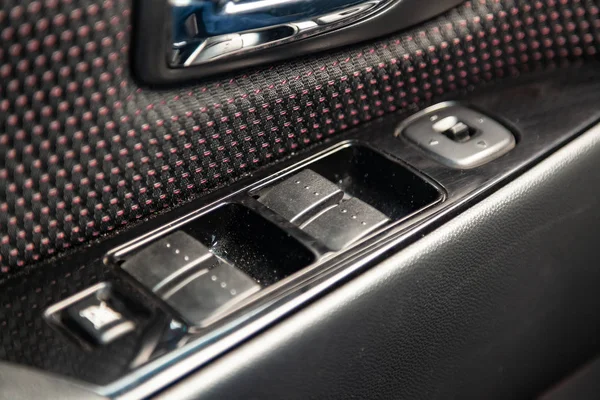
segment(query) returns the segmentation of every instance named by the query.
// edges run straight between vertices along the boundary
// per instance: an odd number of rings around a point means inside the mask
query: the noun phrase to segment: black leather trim
[[[600,130],[583,135],[519,178],[426,237],[224,357],[163,394],[162,398],[252,399],[277,398],[296,399],[319,398],[521,398],[534,396],[599,351],[600,305],[596,291],[600,280],[600,254],[597,249],[600,232]]]
[[[572,399],[583,400],[593,400],[597,399],[600,392],[600,358],[596,358],[576,371],[574,373],[558,383],[548,391],[543,394],[538,400],[568,400]]]

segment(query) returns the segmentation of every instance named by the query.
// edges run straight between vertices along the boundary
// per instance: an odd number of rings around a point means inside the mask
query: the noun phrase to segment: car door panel
[[[348,129],[391,112],[423,106],[483,83],[596,56],[598,35],[598,8],[591,0],[532,5],[527,2],[471,2],[422,27],[394,37],[348,49],[171,90],[158,90],[137,86],[128,65],[133,4],[129,1],[89,2],[9,2],[4,5],[3,32],[10,45],[3,53],[3,189],[3,241],[0,248],[5,269],[17,268],[112,231],[223,185],[258,168]]]
[[[197,79],[152,86],[139,73],[141,41],[153,42],[156,32],[145,37],[139,14],[149,3],[130,0],[6,0],[0,3],[0,360],[20,367],[4,376],[27,376],[26,366],[72,379],[94,396],[135,399],[156,396],[166,398],[522,398],[536,396],[597,354],[598,307],[593,296],[597,282],[595,244],[598,233],[598,128],[600,15],[598,3],[591,0],[469,0],[437,17],[391,35],[304,55]],[[291,263],[294,240],[320,254],[304,278],[300,267],[275,278],[272,291],[231,315],[254,315],[237,326],[232,316],[211,328],[174,333],[168,346],[156,345],[155,336],[174,311],[125,274],[119,264],[139,245],[191,218],[212,229],[224,236],[238,228],[203,215],[242,198],[244,206],[274,222],[285,234],[267,242],[254,241],[261,252],[246,272],[281,263],[280,272]],[[263,189],[294,169],[312,167],[324,176],[342,167],[318,161],[340,149],[358,146],[377,152],[430,185],[440,198],[397,218],[393,229],[340,252],[330,251],[257,203]],[[448,101],[457,102],[496,120],[515,135],[516,148],[497,160],[469,170],[451,169],[402,136],[399,125],[430,105]],[[142,307],[136,329],[119,342],[105,346],[91,345],[52,321],[50,310],[82,292],[108,282]],[[232,241],[243,254],[251,240],[248,233]],[[229,207],[240,227],[252,218]],[[376,168],[364,177],[366,187],[377,181]],[[44,375],[50,397],[60,390]],[[367,157],[361,168],[379,162]],[[378,171],[393,178],[396,172]]]
[[[594,300],[598,280],[596,242],[600,217],[596,192],[589,184],[594,178],[600,153],[598,127],[574,141],[517,179],[439,229],[278,325],[164,394],[164,398],[320,398],[324,396],[341,398],[531,398],[584,362],[597,351],[598,307]]]

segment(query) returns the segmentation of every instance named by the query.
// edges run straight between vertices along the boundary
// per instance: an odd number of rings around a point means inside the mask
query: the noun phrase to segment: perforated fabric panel
[[[1,272],[7,274],[43,258],[190,199],[229,182],[264,165],[369,120],[388,113],[421,107],[445,96],[491,81],[549,67],[596,57],[600,35],[598,8],[592,0],[554,0],[534,1],[484,0],[470,2],[419,29],[373,43],[268,67],[174,90],[155,90],[137,87],[128,65],[133,0],[4,0],[0,12],[0,257]]]

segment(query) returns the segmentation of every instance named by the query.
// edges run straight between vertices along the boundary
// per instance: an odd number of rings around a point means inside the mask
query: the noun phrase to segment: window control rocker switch
[[[245,298],[260,290],[261,286],[240,270],[219,259],[197,240],[182,231],[178,231],[149,245],[123,263],[122,269],[132,275],[139,282],[168,304],[186,320],[195,326],[205,326],[225,315],[229,309]]]
[[[205,326],[225,315],[229,309],[245,298],[260,290],[261,286],[240,270],[224,261],[220,260],[201,243],[181,230],[176,232],[147,246],[122,264],[122,269],[129,273],[140,283],[169,305],[186,320],[194,326]]]
[[[333,250],[340,250],[350,245],[387,223],[389,220],[385,215],[371,206],[356,198],[352,198],[337,205],[331,207],[314,218],[301,227],[306,232],[314,238],[319,240]]]
[[[149,245],[123,263],[121,268],[131,275],[144,286],[155,293],[159,293],[179,279],[198,270],[210,268],[218,264],[217,258],[201,243],[182,231],[176,232]]]
[[[223,316],[236,305],[243,300],[262,289],[257,283],[240,270],[228,264],[223,264],[209,271],[201,271],[185,280],[171,290],[163,294],[162,298],[185,319],[195,326],[201,327],[208,325]]]
[[[343,198],[344,194],[338,186],[311,170],[305,169],[299,173],[276,185],[262,192],[258,201],[287,220],[293,223],[300,224],[311,213],[315,212],[321,207],[338,202]]]

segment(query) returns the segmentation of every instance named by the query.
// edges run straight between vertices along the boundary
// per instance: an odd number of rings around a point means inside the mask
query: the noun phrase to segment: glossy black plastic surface
[[[339,185],[345,193],[358,198],[382,212],[392,220],[397,221],[418,210],[440,199],[440,191],[426,181],[391,158],[364,146],[349,146],[311,165],[311,169]]]
[[[316,259],[315,255],[299,242],[287,233],[252,210],[239,204],[227,204],[182,227],[187,233],[196,238],[206,246],[215,254],[232,265],[242,270],[263,286],[268,286],[296,272],[309,265]]]

